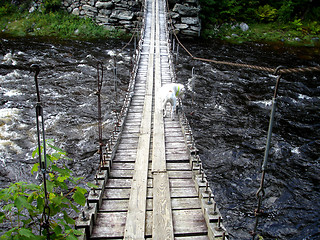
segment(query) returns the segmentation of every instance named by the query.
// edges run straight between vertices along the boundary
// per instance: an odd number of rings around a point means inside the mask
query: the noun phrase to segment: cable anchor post
[[[99,166],[101,166],[103,162],[103,146],[104,146],[102,138],[102,122],[101,103],[101,92],[103,81],[103,64],[100,62],[98,62],[97,65],[97,90],[96,94],[98,98],[98,121],[98,126],[99,144],[99,154],[100,158],[99,162]]]
[[[272,104],[268,130],[266,143],[264,155],[264,158],[261,169],[262,171],[260,186],[256,194],[256,196],[258,199],[258,205],[256,210],[255,208],[255,213],[256,219],[254,227],[254,229],[252,232],[253,240],[255,239],[257,227],[258,226],[259,218],[262,214],[263,212],[261,209],[262,203],[262,199],[265,195],[264,186],[265,175],[267,167],[269,151],[270,149],[272,135],[272,131],[274,122],[274,118],[276,109],[277,98],[279,86],[282,75],[281,71],[280,70],[284,67],[282,66],[278,66],[273,74],[278,75],[276,82],[274,93],[272,100]]]
[[[41,228],[45,228],[47,240],[51,239],[50,238],[50,231],[49,233],[50,225],[49,220],[50,214],[49,201],[46,181],[47,177],[46,176],[47,170],[46,147],[45,129],[43,109],[41,100],[40,95],[38,80],[38,74],[40,73],[40,69],[39,65],[33,64],[30,67],[30,73],[35,72],[34,78],[36,90],[37,97],[36,112],[37,136],[38,147],[39,163],[40,169],[42,173],[43,177],[43,182],[45,198],[45,204],[42,215],[42,222],[40,225],[40,235],[41,233]],[[42,150],[41,145],[43,145],[43,155]]]
[[[264,160],[262,166],[262,171],[265,171],[267,165],[268,157],[270,146],[272,134],[272,132],[274,121],[274,117],[276,109],[277,98],[280,81],[282,76],[281,71],[277,78],[275,87],[274,94],[272,100],[272,104],[270,116],[268,132],[267,137],[266,148],[265,146]],[[282,67],[283,66],[278,66],[275,71],[274,74],[278,74],[278,73]]]
[[[114,84],[115,98],[115,102],[117,105],[118,98],[117,83],[117,62],[116,57],[115,55],[113,59],[114,61],[114,72],[113,70],[114,74]]]

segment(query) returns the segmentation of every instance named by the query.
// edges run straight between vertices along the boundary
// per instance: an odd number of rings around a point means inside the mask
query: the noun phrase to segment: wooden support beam
[[[162,109],[162,104],[159,92],[161,85],[160,44],[159,39],[160,32],[159,17],[159,2],[156,0],[156,45],[155,68],[155,99],[154,122],[153,142],[152,161],[153,185],[153,217],[152,238],[155,240],[173,240],[174,238],[173,227],[170,192],[169,179],[166,169],[165,137],[164,132],[164,125]]]
[[[130,195],[127,215],[124,234],[124,239],[132,239],[139,240],[145,239],[146,204],[147,194],[147,189],[148,167],[150,144],[151,131],[152,97],[153,91],[154,71],[153,67],[154,63],[154,25],[155,19],[152,17],[150,48],[149,55],[147,76],[146,83],[146,92],[144,102],[143,114],[141,122],[139,139],[138,144],[136,161],[133,176]],[[154,6],[155,4],[153,0],[152,5],[152,14],[154,17]]]

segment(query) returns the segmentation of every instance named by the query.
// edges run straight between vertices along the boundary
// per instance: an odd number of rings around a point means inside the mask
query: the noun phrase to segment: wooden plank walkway
[[[227,239],[227,235],[222,224],[222,219],[211,196],[210,191],[198,158],[195,154],[190,128],[183,114],[173,120],[169,118],[163,118],[161,102],[159,96],[159,89],[163,84],[171,82],[173,78],[168,41],[168,35],[166,13],[164,0],[145,0],[144,36],[140,42],[141,50],[133,93],[130,97],[123,127],[119,132],[117,140],[113,142],[113,149],[107,149],[106,164],[98,174],[95,180],[100,189],[91,191],[88,197],[89,206],[87,206],[77,222],[76,227],[84,232],[83,239],[155,239],[159,240],[170,239]]]

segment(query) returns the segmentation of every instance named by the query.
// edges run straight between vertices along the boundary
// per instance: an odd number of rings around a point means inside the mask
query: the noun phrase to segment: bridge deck
[[[87,218],[79,218],[76,228],[83,228],[86,233],[85,239],[212,239],[220,238],[225,234],[223,226],[218,227],[219,212],[215,209],[214,204],[208,204],[208,193],[210,189],[206,188],[206,181],[195,163],[196,159],[190,154],[190,147],[188,148],[188,128],[177,115],[174,120],[162,117],[161,104],[158,94],[161,85],[171,82],[173,75],[170,58],[167,33],[165,3],[161,0],[154,1],[146,0],[145,25],[141,51],[134,91],[115,153],[111,158],[103,176],[99,181],[100,189],[90,193],[88,199],[94,206],[86,209]]]

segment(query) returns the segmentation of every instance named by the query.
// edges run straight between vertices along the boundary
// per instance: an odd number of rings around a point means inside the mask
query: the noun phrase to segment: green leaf
[[[15,199],[14,204],[19,210],[23,208],[32,209],[32,206],[28,202],[26,197],[19,195],[21,196],[19,196]]]
[[[57,182],[57,185],[63,189],[68,190],[68,187],[66,183],[64,182]],[[59,177],[57,180],[59,181]]]
[[[31,230],[25,228],[21,228],[20,230],[19,228],[19,234],[28,238],[33,238],[35,235],[31,232],[33,231],[29,231]]]
[[[35,184],[28,184],[26,187],[31,190],[34,191],[35,191],[40,189],[40,186]]]
[[[37,164],[34,164],[31,170],[31,173],[33,176],[34,172],[37,172],[39,167],[39,163],[35,163]]]
[[[14,206],[14,204],[7,204],[7,205],[3,207],[3,210],[7,211],[11,211]]]
[[[7,236],[10,236],[11,238],[12,233],[17,231],[18,229],[18,227],[13,227],[15,228],[12,228],[4,234]],[[3,239],[7,239],[9,238],[5,238]],[[11,239],[10,237],[9,239]]]
[[[84,195],[87,191],[85,189],[78,187],[77,186],[76,191],[73,195],[72,197],[76,203],[80,204],[80,205],[84,206],[86,202],[86,199]]]
[[[50,198],[50,201],[55,204],[58,205],[60,205],[62,203],[63,197],[62,197],[59,195],[55,195],[54,197]]]
[[[74,235],[73,233],[72,233],[68,235],[66,239],[67,240],[77,240],[79,239],[75,236]]]
[[[57,178],[58,183],[59,182],[63,182],[68,179],[68,176],[61,176]]]
[[[53,192],[55,185],[54,183],[48,180],[46,180],[47,190],[49,192]]]
[[[37,208],[40,210],[38,211],[42,211],[44,207],[44,199],[40,197],[38,197],[37,200]]]
[[[32,158],[35,158],[36,155],[39,155],[39,148],[36,148],[32,153]]]
[[[60,225],[57,225],[54,229],[54,231],[56,235],[60,235],[62,233],[62,229]]]
[[[61,155],[60,153],[53,153],[52,155],[54,161],[55,159],[55,161],[60,159]]]
[[[63,211],[64,217],[65,222],[69,224],[74,224],[75,222],[75,220],[69,217],[67,213],[65,212],[67,211]]]
[[[71,171],[72,170],[67,169],[69,168],[63,168],[65,169],[60,168],[55,165],[53,165],[52,168],[55,172],[56,171],[64,176],[69,176]]]
[[[84,233],[80,230],[73,229],[75,230],[73,231],[75,235],[80,236],[84,235],[82,234]]]
[[[66,155],[66,152],[60,148],[48,143],[48,146],[53,149],[60,153],[61,154]]]
[[[30,223],[32,221],[29,217],[29,219],[23,220],[22,221],[24,224],[24,226]]]
[[[98,186],[90,182],[88,182],[87,185],[88,187],[97,189],[98,187]]]

